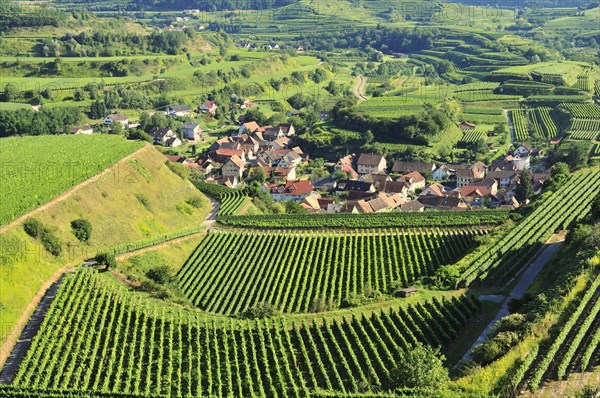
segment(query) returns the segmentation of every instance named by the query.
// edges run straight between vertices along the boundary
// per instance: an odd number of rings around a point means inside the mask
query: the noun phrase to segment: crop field
[[[409,97],[399,96],[389,96],[385,97],[378,97],[370,99],[360,104],[356,108],[356,110],[366,116],[373,118],[391,118],[423,112],[424,110],[422,103]]]
[[[551,108],[547,107],[539,107],[534,109],[530,114],[534,133],[537,137],[550,139],[554,137],[558,134],[559,130],[556,124],[551,115]]]
[[[2,138],[0,156],[0,200],[2,204],[0,211],[0,224],[5,224],[17,217],[45,203],[71,187],[99,173],[119,160],[143,145],[138,141],[128,141],[121,137],[103,135],[81,136],[66,136],[53,136]],[[35,155],[35,162],[27,164],[22,160]],[[77,156],[70,155],[77,152]]]
[[[309,323],[286,323],[282,320],[251,321],[247,322],[230,320],[210,321],[202,315],[185,310],[169,310],[132,297],[126,289],[109,283],[98,274],[85,269],[66,277],[13,383],[15,387],[47,389],[69,389],[161,397],[218,396],[279,396],[308,397],[311,391],[326,389],[346,393],[390,388],[390,371],[400,362],[402,353],[419,342],[435,346],[450,343],[479,309],[479,303],[472,297],[462,296],[441,300],[437,299],[376,312],[369,316],[355,316]]]
[[[509,112],[510,117],[511,117],[514,129],[515,135],[515,139],[518,141],[523,141],[528,139],[530,135],[526,113],[523,109],[519,108],[518,109],[514,109]]]
[[[355,228],[359,229],[372,228],[410,228],[433,227],[483,227],[501,224],[508,218],[509,212],[498,210],[479,210],[450,214],[442,212],[406,213],[402,212],[355,214],[334,213],[320,214],[281,214],[276,217],[269,215],[234,216],[219,216],[217,221],[220,225],[226,226],[265,229],[304,229],[327,228]]]
[[[452,95],[455,98],[463,102],[468,102],[497,101],[509,101],[518,100],[522,98],[520,96],[512,95],[495,94],[492,90],[477,90],[475,91],[470,91],[458,92]]]
[[[506,234],[498,242],[494,242],[493,248],[483,245],[465,258],[461,263],[467,267],[461,271],[461,279],[463,284],[468,285],[477,280],[482,280],[489,276],[501,280],[513,274],[515,270],[522,266],[540,247],[547,238],[558,228],[564,229],[573,221],[582,218],[587,212],[594,197],[600,189],[600,170],[594,169],[576,175],[561,189],[553,193],[546,201]]]
[[[592,139],[600,133],[600,119],[573,119],[571,124],[568,130],[572,138],[579,137],[582,139]]]
[[[475,129],[473,130],[469,130],[463,131],[463,136],[460,141],[465,142],[473,142],[478,141],[478,140],[487,138],[484,132],[485,131]]]
[[[269,303],[285,312],[313,312],[321,300],[330,300],[335,307],[340,306],[351,294],[366,294],[374,289],[385,293],[394,281],[405,287],[424,276],[433,274],[437,268],[460,258],[475,246],[474,237],[485,232],[480,229],[458,229],[454,230],[414,230],[410,231],[384,230],[331,234],[300,233],[287,231],[255,233],[249,232],[212,232],[199,246],[178,274],[180,289],[194,304],[207,311],[225,314],[239,314],[260,303]],[[291,256],[286,248],[293,248],[295,254]]]
[[[550,346],[548,350],[543,352],[533,352],[517,371],[513,382],[515,387],[522,383],[528,386],[530,390],[535,392],[543,379],[551,379],[563,380],[570,373],[588,370],[597,364],[600,353],[600,290],[600,276],[596,276],[589,284],[585,294],[578,302],[576,307],[570,314],[553,340],[549,342]]]
[[[558,106],[571,114],[574,118],[587,119],[600,119],[600,105],[592,103],[566,103]]]

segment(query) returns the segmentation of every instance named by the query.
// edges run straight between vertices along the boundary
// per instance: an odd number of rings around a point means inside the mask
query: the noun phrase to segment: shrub
[[[251,319],[255,319],[271,317],[277,315],[278,311],[276,307],[272,304],[268,303],[260,303],[245,311],[242,315],[244,318]]]
[[[23,225],[24,231],[29,235],[34,238],[38,238],[41,234],[44,228],[42,223],[38,220],[33,218],[28,218],[24,221]]]
[[[149,210],[152,208],[151,203],[148,197],[140,193],[136,193],[135,195],[139,202],[143,205]]]
[[[153,267],[146,271],[146,277],[158,284],[163,285],[173,281],[174,278],[172,274],[169,266],[165,264],[160,264],[162,265],[157,265]]]
[[[49,228],[44,227],[40,235],[40,240],[46,250],[56,257],[60,256],[62,252],[62,246],[60,241]]]
[[[185,202],[187,203],[195,208],[200,208],[202,207],[204,203],[203,199],[199,196],[194,196],[190,198]]]
[[[92,225],[88,220],[84,219],[76,219],[71,222],[71,226],[73,230],[73,233],[78,240],[82,242],[87,242],[91,239],[92,231]]]

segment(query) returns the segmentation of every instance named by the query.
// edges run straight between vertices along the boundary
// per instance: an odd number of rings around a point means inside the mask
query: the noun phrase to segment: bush
[[[39,238],[44,228],[42,223],[38,220],[33,218],[28,218],[24,221],[23,225],[24,231],[29,235],[34,238]]]
[[[190,198],[185,202],[187,203],[195,208],[200,208],[203,206],[204,202],[202,198],[198,196],[195,196]]]
[[[444,365],[445,358],[443,354],[437,349],[418,343],[415,347],[404,353],[398,367],[391,372],[391,377],[393,385],[397,388],[413,388],[430,389],[434,390],[442,388],[444,384],[448,381],[448,372]]]
[[[44,227],[40,235],[40,240],[46,250],[56,257],[60,256],[62,252],[62,246],[60,241],[49,228]]]
[[[91,239],[92,231],[92,225],[88,220],[84,219],[76,219],[71,222],[71,226],[73,230],[73,233],[78,240],[82,242],[87,242]]]
[[[116,267],[117,264],[115,256],[113,253],[104,252],[102,253],[98,253],[95,259],[98,264],[98,265],[102,265],[106,266],[106,269],[112,268]]]
[[[135,195],[139,202],[143,205],[149,210],[151,210],[152,207],[150,201],[148,197],[140,193],[135,194]]]
[[[146,271],[146,277],[158,284],[163,285],[173,281],[174,278],[172,274],[169,266],[165,264],[157,265],[152,268]]]
[[[272,317],[278,314],[278,310],[273,304],[267,303],[259,303],[253,307],[248,309],[241,315],[245,318],[250,319],[255,319]]]

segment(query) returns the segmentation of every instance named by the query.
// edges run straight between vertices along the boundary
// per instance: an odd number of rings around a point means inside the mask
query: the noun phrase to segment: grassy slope
[[[0,277],[0,322],[4,326],[0,333],[0,339],[3,343],[29,302],[55,271],[69,263],[75,265],[83,259],[95,255],[98,249],[119,243],[129,242],[190,226],[203,220],[209,211],[209,204],[186,215],[175,208],[193,195],[204,197],[197,190],[174,174],[164,165],[165,158],[155,149],[149,147],[135,155],[136,162],[119,163],[100,179],[39,214],[37,218],[52,228],[63,242],[70,242],[75,245],[68,250],[65,243],[61,258],[53,258],[35,241],[27,236],[19,225],[0,235],[0,244],[2,259]],[[70,221],[81,217],[88,219],[94,228],[92,240],[89,245],[78,245],[70,229]],[[149,211],[134,194],[142,193],[150,203]]]

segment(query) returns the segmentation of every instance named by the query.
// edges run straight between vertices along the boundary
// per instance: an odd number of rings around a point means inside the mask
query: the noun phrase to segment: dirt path
[[[94,176],[86,180],[79,184],[72,187],[57,197],[44,204],[17,218],[8,224],[4,225],[0,227],[0,234],[22,223],[26,219],[39,213],[68,198],[83,188],[95,182],[116,168],[120,167],[122,163],[126,162],[139,153],[151,147],[147,143],[143,147],[123,158],[113,165]]]
[[[4,343],[0,348],[0,367],[4,373],[4,369],[5,364],[8,366],[18,366],[18,363],[15,365],[14,360],[7,362],[14,348],[16,348],[20,338],[21,334],[26,332],[29,319],[30,319],[38,307],[38,305],[46,295],[46,292],[67,272],[75,268],[78,263],[70,263],[55,271],[51,278],[47,280],[37,293],[25,308],[20,318],[13,327],[11,332]],[[46,311],[40,314],[42,319],[38,319],[40,324]]]
[[[368,100],[364,94],[364,92],[366,84],[366,78],[361,75],[358,75],[357,78],[356,84],[354,85],[353,90],[355,96],[358,100],[359,102]]]
[[[195,233],[178,238],[171,240],[166,241],[155,245],[146,247],[141,249],[121,254],[116,256],[118,260],[125,260],[130,258],[144,253],[150,251],[156,250],[175,244],[183,242],[198,237],[199,234],[206,234],[206,231],[195,232]]]

